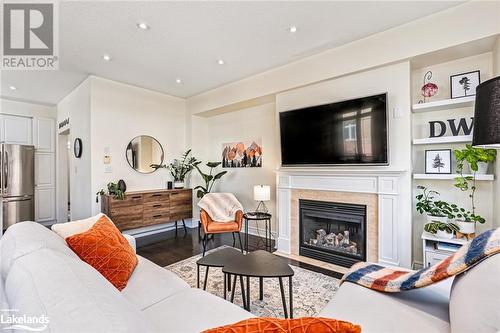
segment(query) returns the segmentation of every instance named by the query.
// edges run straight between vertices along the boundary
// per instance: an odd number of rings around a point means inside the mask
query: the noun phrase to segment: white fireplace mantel
[[[385,167],[379,168],[375,167],[371,169],[351,169],[343,168],[339,169],[303,168],[282,168],[277,171],[277,195],[279,234],[277,245],[279,252],[291,254],[291,196],[292,190],[299,189],[325,191],[330,191],[360,193],[372,193],[378,195],[378,263],[386,265],[401,266],[401,251],[411,251],[411,244],[405,246],[401,241],[399,224],[401,219],[399,209],[401,197],[400,184],[401,177],[405,174],[406,170],[396,170]]]

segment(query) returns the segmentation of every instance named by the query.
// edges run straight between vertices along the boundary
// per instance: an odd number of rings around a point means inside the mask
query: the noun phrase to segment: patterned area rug
[[[294,317],[315,316],[322,310],[331,299],[339,287],[339,280],[335,278],[291,265],[295,273],[293,278],[294,312]],[[255,315],[261,317],[284,317],[278,279],[264,279],[264,299],[260,302],[259,295],[258,278],[251,278],[251,312]],[[201,258],[201,254],[165,267],[182,278],[192,287],[196,287],[196,278],[197,274],[196,261]],[[218,296],[223,297],[223,276],[221,268],[216,268],[210,267],[207,285],[207,291]],[[237,284],[234,303],[242,307],[242,299],[238,282]],[[203,284],[205,272],[205,268],[201,266],[200,273],[200,286],[204,285]],[[288,304],[288,279],[284,279],[284,286]],[[216,251],[225,247],[220,247],[209,252]],[[227,297],[230,299],[230,292]]]

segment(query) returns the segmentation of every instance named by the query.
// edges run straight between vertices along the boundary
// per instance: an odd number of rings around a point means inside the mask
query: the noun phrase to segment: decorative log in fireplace
[[[306,200],[300,199],[299,204],[300,241],[299,254],[301,255],[346,267],[350,267],[353,264],[360,261],[366,261],[366,206],[362,205]]]

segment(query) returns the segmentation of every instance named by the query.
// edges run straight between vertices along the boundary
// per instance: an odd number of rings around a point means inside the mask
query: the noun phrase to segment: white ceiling
[[[437,1],[425,2],[413,1],[387,2],[363,1],[321,2],[304,1],[296,2],[184,2],[145,1],[127,2],[115,1],[103,2],[78,1],[60,3],[59,35],[60,71],[3,71],[1,80],[2,86],[1,94],[5,97],[52,104],[57,103],[90,74],[147,88],[182,97],[188,97],[324,50],[344,44],[434,13],[459,4],[458,1]],[[137,22],[146,22],[151,28],[145,32],[136,27]],[[112,62],[104,62],[101,56],[106,53],[112,56]],[[298,32],[290,33],[288,29],[293,25],[297,26]],[[218,58],[224,59],[225,65],[217,65]],[[12,85],[18,88],[15,92],[8,87]],[[178,77],[183,83],[175,83]]]

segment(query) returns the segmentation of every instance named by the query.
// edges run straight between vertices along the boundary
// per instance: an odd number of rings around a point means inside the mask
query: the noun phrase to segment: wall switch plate
[[[104,147],[104,155],[110,155],[110,148],[111,147],[108,146]]]
[[[110,165],[105,165],[104,172],[107,173],[112,173],[113,171],[112,166]]]
[[[394,107],[393,110],[393,118],[398,119],[396,118],[401,118],[403,116],[400,108],[396,107]]]

